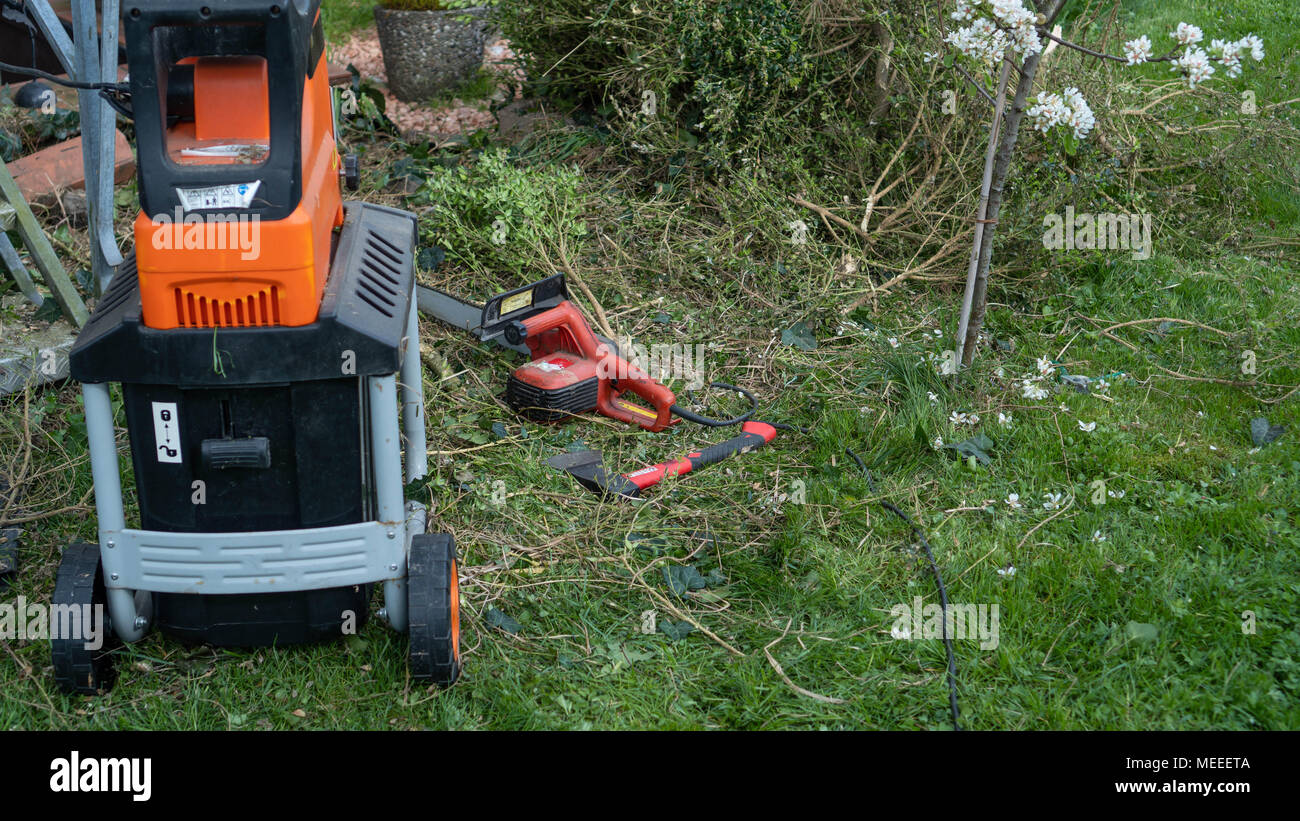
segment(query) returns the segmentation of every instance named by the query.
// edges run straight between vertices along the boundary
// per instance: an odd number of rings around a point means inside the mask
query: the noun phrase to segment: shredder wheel
[[[414,679],[447,686],[455,682],[460,672],[459,640],[460,636],[457,556],[451,534],[422,534],[413,537],[408,562],[407,588],[410,648],[409,653],[409,670]]]
[[[88,613],[94,618],[101,618],[102,645],[94,651],[86,647],[89,634],[84,627],[80,636],[55,635],[55,625],[51,624],[51,653],[56,683],[63,693],[93,695],[109,692],[116,681],[116,671],[111,649],[116,646],[109,618],[99,547],[95,544],[77,543],[65,548],[57,573],[52,602],[55,606],[76,607],[81,619]]]

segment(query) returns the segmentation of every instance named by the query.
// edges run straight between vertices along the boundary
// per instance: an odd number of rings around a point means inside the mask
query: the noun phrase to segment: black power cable
[[[76,81],[55,75],[36,68],[19,66],[4,62],[0,62],[0,69],[9,72],[46,80],[66,87],[84,90],[104,91],[114,93],[121,93],[130,87],[125,83],[91,82]]]
[[[128,84],[124,83],[75,81],[46,72],[37,68],[20,66],[0,61],[0,70],[45,80],[66,87],[80,90],[97,91],[114,110],[128,120],[133,119],[132,110],[129,105],[131,97]]]
[[[676,404],[670,405],[671,413],[687,421],[710,427],[725,427],[748,421],[758,409],[758,402],[755,396],[749,391],[741,387],[722,382],[711,382],[705,387],[715,387],[733,391],[742,395],[750,401],[750,409],[744,413],[731,419],[725,420],[718,420],[689,411]],[[774,422],[767,422],[770,426],[779,430],[796,431],[806,435],[810,432],[809,428]]]
[[[948,622],[949,604],[943,578],[935,560],[931,546],[918,526],[909,515],[887,500],[879,499],[881,505],[901,518],[910,528],[923,547],[937,584],[942,606],[942,635],[947,657],[947,676],[949,688],[949,698],[953,727],[955,731],[960,731],[956,676],[956,662],[951,638],[948,634]],[[847,447],[845,453],[850,456],[864,473],[873,493],[878,492],[871,473],[860,456]]]
[[[737,386],[721,382],[711,382],[706,387],[715,387],[733,391],[742,395],[749,400],[751,407],[747,412],[728,420],[718,420],[689,411],[676,404],[671,405],[672,413],[681,418],[702,425],[712,427],[725,427],[744,422],[751,418],[758,408],[757,398],[747,390]]]

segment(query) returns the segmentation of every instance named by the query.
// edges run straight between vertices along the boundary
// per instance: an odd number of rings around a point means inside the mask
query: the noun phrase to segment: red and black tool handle
[[[691,453],[682,458],[644,468],[624,475],[626,480],[642,490],[657,484],[666,477],[685,474],[697,469],[722,461],[733,455],[744,453],[769,443],[776,437],[776,429],[770,424],[754,421],[747,421],[742,426],[742,434],[723,442],[712,445],[699,452]]]

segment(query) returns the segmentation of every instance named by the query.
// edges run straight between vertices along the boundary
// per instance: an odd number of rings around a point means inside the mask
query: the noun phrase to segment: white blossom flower
[[[934,450],[939,450],[943,448],[944,444],[941,436],[936,436],[931,445]]]
[[[1036,103],[1028,109],[1027,113],[1034,127],[1041,132],[1045,133],[1052,128],[1065,122],[1071,114],[1070,110],[1063,97],[1055,93],[1048,92],[1038,96]]]
[[[1037,400],[1045,399],[1049,395],[1047,390],[1032,380],[1025,380],[1022,384],[1022,395],[1026,398]]]
[[[1203,31],[1198,27],[1184,22],[1180,22],[1175,30],[1169,34],[1181,45],[1188,45],[1200,42],[1203,38]]]
[[[1022,508],[1023,506],[1019,500],[1020,496],[1016,493],[1010,493],[1004,502],[1013,510]]]
[[[1006,577],[1014,577],[1016,574],[1016,569],[1014,565],[1008,564],[1006,567],[997,569],[998,575]]]
[[[966,25],[947,34],[944,41],[969,58],[991,65],[999,63],[1010,51],[1025,57],[1042,52],[1043,44],[1037,30],[1037,13],[1025,7],[1023,0],[988,0],[986,9],[983,0],[958,0],[950,18]]]
[[[1097,393],[1104,393],[1110,388],[1110,383],[1103,378],[1099,378],[1095,384]]]
[[[1115,490],[1108,490],[1107,495],[1111,498],[1119,500],[1124,498],[1127,492],[1122,489],[1117,491]]]
[[[926,51],[923,55],[924,62],[928,64],[938,59],[940,55],[937,53]]]
[[[949,421],[955,426],[969,423],[968,422],[969,418],[967,414],[959,411],[954,411],[950,414]]]
[[[1216,71],[1205,51],[1199,48],[1194,47],[1188,49],[1184,55],[1174,61],[1171,70],[1185,72],[1187,76],[1189,87],[1194,88],[1200,83],[1208,79]]]
[[[1049,493],[1044,493],[1044,499],[1043,508],[1047,510],[1057,510],[1061,505],[1063,496],[1059,493]]]
[[[1045,376],[1052,370],[1053,366],[1050,359],[1046,357],[1041,357],[1037,359],[1037,367],[1040,374]]]
[[[941,329],[934,329],[933,334],[937,337],[942,337],[943,333]]]
[[[934,392],[930,391],[931,392],[927,392],[928,398],[931,404],[938,404],[939,398]]]
[[[1072,129],[1076,139],[1084,140],[1095,126],[1095,116],[1086,100],[1077,88],[1069,87],[1061,94],[1049,92],[1039,95],[1036,104],[1026,111],[1036,129],[1044,133],[1059,125],[1065,125]]]
[[[951,15],[952,20],[965,21],[971,20],[974,16],[976,11],[975,7],[979,5],[979,0],[974,0],[974,3],[969,0],[957,0],[956,9]]]
[[[896,349],[900,346],[896,337],[889,337],[887,340],[891,347]]]
[[[1244,41],[1228,41],[1216,39],[1211,42],[1210,52],[1217,52],[1226,72],[1229,77],[1237,77],[1242,73],[1241,54],[1245,46]]]
[[[1013,420],[1011,415],[999,412],[998,419],[999,424],[1003,427],[1007,427],[1011,426]]]
[[[1092,536],[1092,541],[1096,543],[1106,542],[1106,536],[1099,530],[1095,530]]]
[[[1084,432],[1091,432],[1095,430],[1097,423],[1095,422],[1088,422],[1086,423],[1079,419],[1078,424],[1079,429]]]
[[[1144,35],[1141,37],[1125,42],[1124,47],[1128,65],[1136,65],[1144,63],[1151,58],[1153,53],[1152,44],[1148,36]]]
[[[1249,50],[1253,60],[1259,62],[1263,60],[1264,56],[1264,48],[1262,39],[1252,33],[1237,42],[1242,51]]]
[[[1071,111],[1065,122],[1073,129],[1075,138],[1083,141],[1095,126],[1095,117],[1091,109],[1079,90],[1074,87],[1069,87],[1064,90],[1063,96]]]

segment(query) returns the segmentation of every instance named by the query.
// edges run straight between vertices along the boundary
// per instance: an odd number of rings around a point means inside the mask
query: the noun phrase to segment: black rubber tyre
[[[414,679],[448,686],[455,682],[460,673],[458,571],[454,540],[450,534],[422,534],[413,537],[408,564],[407,589],[410,648],[409,653],[409,670]]]
[[[97,611],[103,614],[101,628],[104,632],[102,646],[96,650],[87,649],[85,637],[55,637],[50,640],[55,682],[64,693],[91,695],[102,694],[111,690],[116,680],[116,669],[111,651],[116,645],[108,613],[107,600],[98,544],[76,543],[65,549],[57,573],[52,602],[55,606],[74,606],[93,615]],[[54,624],[50,633],[54,637]]]

